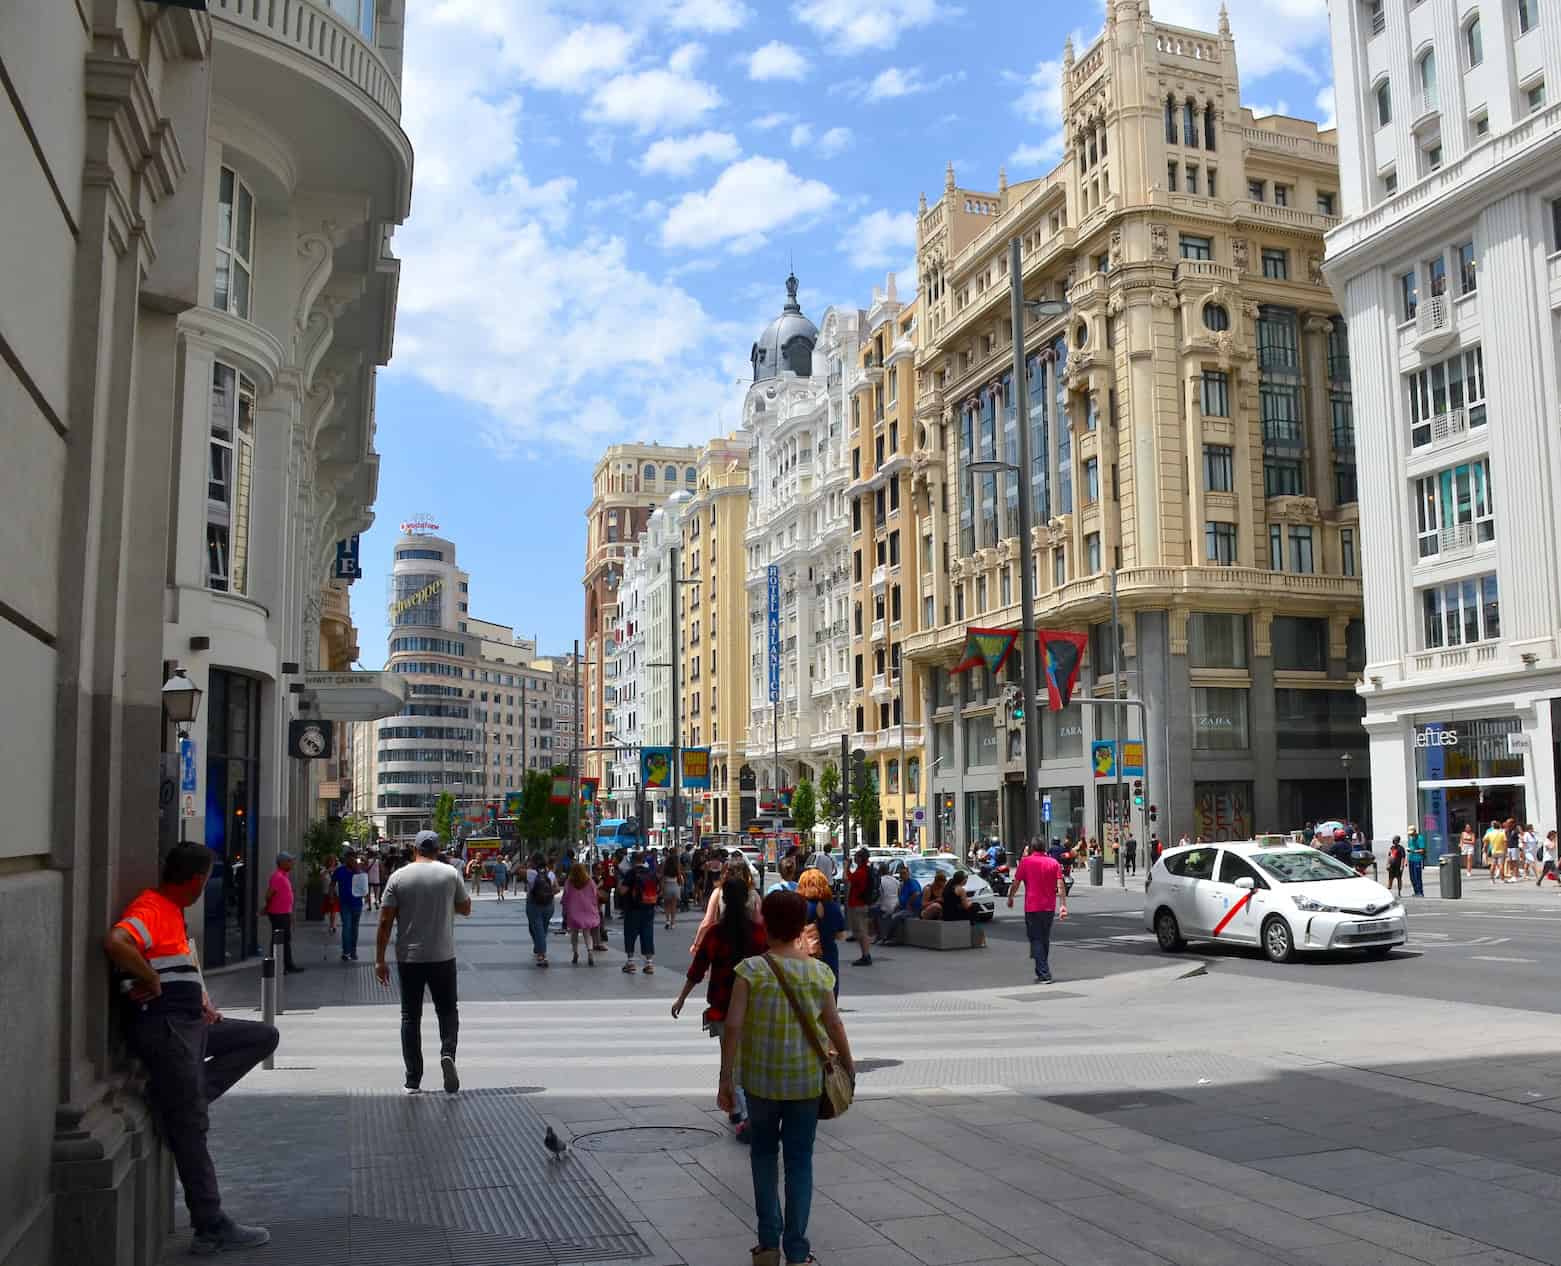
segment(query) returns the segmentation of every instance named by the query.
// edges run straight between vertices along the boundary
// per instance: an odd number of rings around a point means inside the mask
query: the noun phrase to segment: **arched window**
[[[647,464],[643,470],[643,480],[650,482],[654,482],[656,478],[656,471],[653,465]]]
[[[676,467],[668,465],[664,471],[664,480],[671,482],[676,481],[677,477]]]
[[[912,756],[907,759],[906,774],[907,788],[909,792],[914,793],[919,792],[920,787],[921,762],[919,757]]]
[[[1464,29],[1464,43],[1468,67],[1472,68],[1480,65],[1483,60],[1483,49],[1480,17],[1477,11],[1470,19]]]
[[[1437,108],[1437,88],[1435,50],[1427,50],[1417,60],[1417,70],[1424,107],[1431,109]]]
[[[685,477],[686,482],[693,483],[697,481],[697,471],[695,467],[690,466],[686,468]]]
[[[1228,330],[1230,326],[1230,318],[1228,310],[1220,304],[1210,303],[1203,307],[1203,323],[1207,329],[1217,332]]]
[[[887,764],[886,789],[890,792],[899,792],[899,763],[897,759],[890,759]]]
[[[1212,151],[1216,150],[1216,117],[1213,103],[1208,103],[1205,108],[1204,115],[1205,145],[1207,150]]]
[[[1198,142],[1197,131],[1197,113],[1196,102],[1190,98],[1185,103],[1183,109],[1183,132],[1185,146],[1196,147]]]
[[[1379,127],[1387,126],[1392,120],[1392,109],[1390,81],[1385,79],[1376,86],[1374,91],[1378,123]]]
[[[1177,143],[1176,110],[1176,104],[1174,96],[1168,95],[1165,102],[1165,131],[1167,144],[1173,145]]]

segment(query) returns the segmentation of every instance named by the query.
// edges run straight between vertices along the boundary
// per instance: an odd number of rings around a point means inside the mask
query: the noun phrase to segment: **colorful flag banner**
[[[580,776],[580,798],[583,804],[590,804],[595,801],[600,779],[596,776]]]
[[[574,791],[573,779],[567,776],[554,777],[551,781],[550,803],[567,805],[571,803]]]
[[[989,673],[994,675],[999,672],[1018,643],[1019,630],[969,627],[963,658],[951,671],[957,673],[979,666],[985,667]]]
[[[710,748],[683,748],[681,752],[681,784],[684,789],[693,790],[709,790],[711,786],[710,767]]]
[[[516,817],[520,815],[523,797],[523,792],[515,791],[510,791],[505,793],[504,799],[503,816],[510,817]]]
[[[1037,635],[1039,652],[1048,690],[1049,708],[1055,712],[1069,706],[1077,681],[1087,637],[1085,633],[1047,630],[1040,630]]]
[[[641,786],[646,789],[669,789],[671,785],[672,761],[672,747],[646,747],[641,749]]]

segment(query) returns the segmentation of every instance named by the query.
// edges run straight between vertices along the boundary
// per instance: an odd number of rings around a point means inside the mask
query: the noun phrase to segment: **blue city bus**
[[[604,819],[598,824],[595,839],[598,855],[610,855],[620,848],[632,850],[642,847],[643,843],[638,827],[638,821],[631,819]]]

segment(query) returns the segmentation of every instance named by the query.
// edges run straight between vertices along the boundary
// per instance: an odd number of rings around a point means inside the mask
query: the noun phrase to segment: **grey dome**
[[[801,377],[812,377],[812,355],[818,339],[818,328],[803,314],[797,299],[798,281],[793,273],[786,281],[788,299],[780,315],[767,326],[753,346],[750,358],[753,366],[755,382],[778,378],[785,372]]]

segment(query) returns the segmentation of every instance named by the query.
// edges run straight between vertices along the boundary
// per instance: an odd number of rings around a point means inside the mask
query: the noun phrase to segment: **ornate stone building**
[[[1023,755],[1002,700],[1018,661],[994,682],[980,669],[952,676],[969,625],[1018,627],[1018,496],[1033,499],[1038,625],[1087,632],[1090,645],[1080,691],[1145,698],[1148,748],[1147,793],[1161,836],[1231,837],[1344,814],[1347,751],[1363,788],[1367,756],[1354,687],[1362,652],[1353,426],[1346,335],[1321,275],[1322,235],[1339,216],[1335,137],[1300,119],[1255,116],[1241,105],[1235,41],[1224,14],[1214,34],[1156,23],[1145,0],[1107,0],[1105,32],[1082,53],[1067,45],[1062,70],[1063,157],[1046,176],[984,192],[959,187],[951,167],[938,202],[920,207],[915,491],[928,567],[913,601],[932,610],[937,626],[906,640],[930,721],[937,838],[948,846],[998,834],[1013,839],[1022,809]],[[1051,796],[1051,833],[1105,834],[1106,788],[1095,789],[1091,743],[1112,736],[1111,711],[1078,706],[1041,716],[1043,789]],[[973,459],[1017,461],[1008,251],[1019,238],[1026,299],[1066,299],[1066,316],[1025,316],[1025,413],[1034,462],[1018,479],[964,471]],[[1113,666],[1109,631],[1111,571],[1119,581],[1123,626],[1119,674]]]

